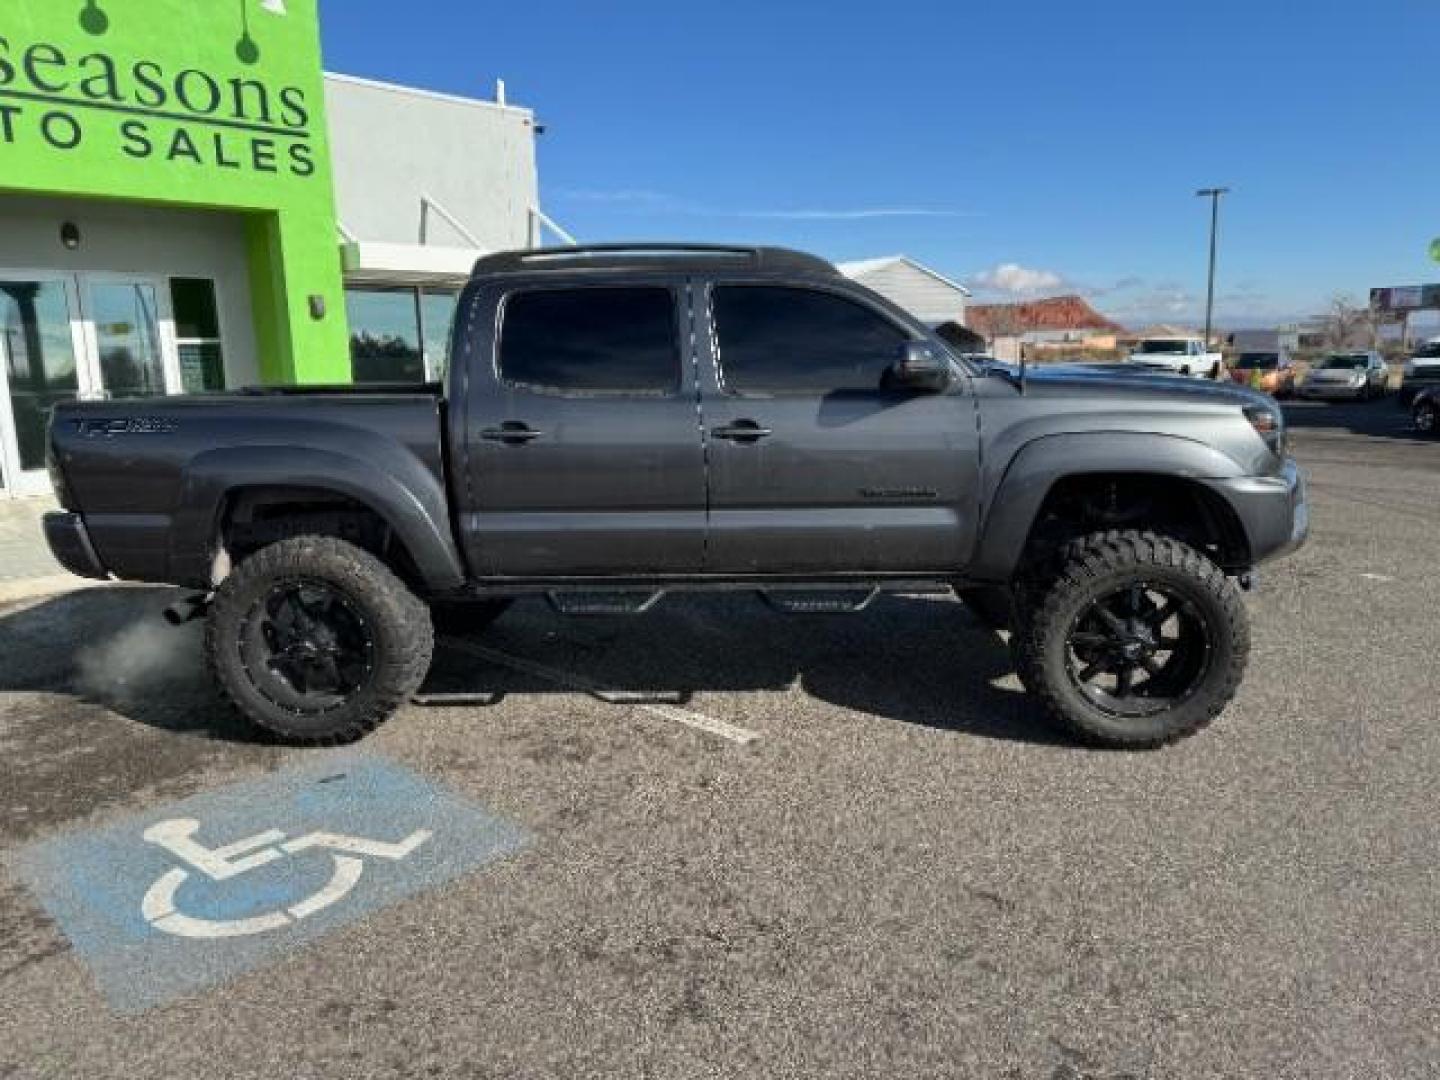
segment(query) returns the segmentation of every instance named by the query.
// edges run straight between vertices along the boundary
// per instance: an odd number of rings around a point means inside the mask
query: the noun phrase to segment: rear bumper
[[[111,577],[102,564],[83,521],[81,515],[65,512],[57,512],[44,515],[43,528],[47,543],[53,555],[66,570],[81,577],[104,580]]]
[[[1287,554],[1299,548],[1308,537],[1310,526],[1309,506],[1304,480],[1299,468],[1293,460],[1287,459],[1281,472],[1278,476],[1233,478],[1214,482],[1220,492],[1234,508],[1245,530],[1254,564]]]

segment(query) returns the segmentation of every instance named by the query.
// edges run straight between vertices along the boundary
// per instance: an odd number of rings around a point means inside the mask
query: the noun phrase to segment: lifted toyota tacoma
[[[481,258],[459,300],[445,386],[265,389],[210,396],[65,404],[55,411],[49,445],[53,482],[63,508],[44,523],[53,552],[75,574],[181,585],[197,591],[189,612],[207,618],[205,647],[217,684],[244,715],[279,738],[310,745],[353,741],[385,721],[418,690],[430,664],[436,621],[477,631],[519,597],[546,596],[564,614],[640,612],[664,593],[753,589],[794,613],[859,609],[879,591],[953,590],[991,623],[1008,630],[1020,679],[1047,711],[1081,739],[1113,747],[1156,747],[1197,731],[1226,707],[1243,676],[1251,641],[1241,591],[1259,562],[1296,549],[1308,532],[1305,493],[1274,401],[1248,389],[1162,376],[976,368],[917,320],[813,256],[779,249],[660,245],[609,246],[507,253]]]

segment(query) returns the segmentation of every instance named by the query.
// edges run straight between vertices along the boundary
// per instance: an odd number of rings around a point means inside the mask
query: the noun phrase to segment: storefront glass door
[[[160,281],[114,277],[82,277],[82,301],[91,342],[88,351],[94,366],[94,396],[108,398],[157,396],[180,391],[168,296]]]
[[[168,291],[162,280],[114,275],[61,275],[0,270],[0,478],[0,496],[39,493],[49,489],[45,468],[45,432],[52,406],[67,400],[147,396],[181,392],[181,379]]]
[[[28,494],[45,490],[48,485],[44,469],[45,435],[50,409],[59,402],[73,399],[88,387],[85,381],[84,344],[75,283],[72,278],[0,274],[0,360],[4,377],[0,381],[0,469],[6,494]]]

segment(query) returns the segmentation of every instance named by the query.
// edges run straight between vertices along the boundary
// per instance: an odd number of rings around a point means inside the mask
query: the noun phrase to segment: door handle
[[[712,435],[716,438],[745,443],[750,443],[773,434],[772,430],[761,426],[753,420],[738,420],[732,424],[718,427],[712,430]]]
[[[544,432],[531,428],[523,422],[513,421],[506,421],[497,428],[491,428],[483,429],[479,434],[482,439],[504,443],[508,445],[523,445],[542,436]]]

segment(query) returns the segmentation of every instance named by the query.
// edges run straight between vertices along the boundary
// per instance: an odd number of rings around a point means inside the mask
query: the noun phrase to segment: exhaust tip
[[[207,595],[195,595],[168,607],[162,613],[167,623],[173,627],[179,627],[204,616],[208,611],[210,600]]]

